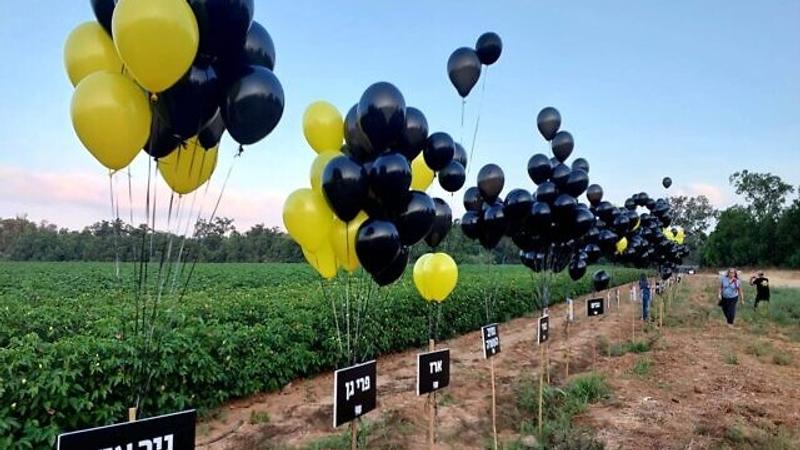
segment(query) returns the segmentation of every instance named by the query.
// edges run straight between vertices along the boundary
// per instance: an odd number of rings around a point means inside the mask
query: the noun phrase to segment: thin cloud
[[[49,222],[73,229],[79,229],[92,223],[112,217],[109,177],[93,172],[49,172],[35,171],[13,166],[0,166],[0,218],[26,214],[32,220]],[[225,190],[216,215],[232,218],[237,229],[245,230],[257,223],[264,223],[269,226],[282,226],[281,212],[286,193],[281,192],[245,189],[229,185]],[[145,176],[130,177],[130,184],[127,172],[119,172],[114,177],[114,203],[121,219],[130,222],[131,214],[135,223],[142,223],[146,220],[147,180]],[[220,195],[224,174],[218,171],[208,187],[203,186],[196,191],[181,198],[173,197],[173,216],[168,227],[175,230],[190,217],[209,217]],[[155,180],[156,194],[150,198],[151,206],[156,203],[156,229],[168,229],[167,221],[169,210],[170,192],[163,180]]]

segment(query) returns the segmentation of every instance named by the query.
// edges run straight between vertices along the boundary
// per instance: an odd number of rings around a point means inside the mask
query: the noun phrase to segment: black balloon
[[[464,193],[463,202],[464,206],[467,211],[480,211],[482,207],[484,200],[481,196],[478,188],[473,186],[467,189]]]
[[[601,186],[596,184],[591,184],[587,189],[586,196],[592,206],[597,206],[602,200],[604,194],[603,190]]]
[[[586,253],[587,257],[586,261],[590,264],[597,262],[600,258],[602,254],[601,248],[598,244],[594,243],[590,243],[585,246],[583,251]]]
[[[562,163],[560,163],[554,167],[552,176],[551,177],[551,181],[555,184],[558,189],[562,190],[566,189],[567,182],[571,173],[571,169],[566,165]]]
[[[603,253],[607,254],[611,253],[615,250],[615,246],[620,237],[611,230],[605,229],[600,231],[598,238],[598,244]]]
[[[453,160],[460,162],[462,166],[466,169],[467,167],[468,157],[466,151],[463,146],[459,143],[455,142],[454,145],[454,149]]]
[[[397,205],[403,201],[409,189],[411,182],[411,168],[406,158],[399,153],[392,152],[383,154],[377,158],[370,164],[368,172],[369,186],[371,191],[381,203],[387,206],[393,206]]]
[[[215,113],[201,128],[197,138],[201,146],[206,149],[210,149],[218,145],[225,130],[225,124],[219,108],[218,107]]]
[[[595,224],[595,216],[586,208],[579,207],[574,209],[574,217],[571,225],[573,237],[580,237],[587,233]]]
[[[588,162],[585,158],[577,158],[572,162],[571,167],[573,171],[576,170],[581,170],[588,174],[590,166]]]
[[[550,141],[555,137],[559,130],[561,123],[561,116],[558,110],[552,107],[545,107],[537,114],[537,127],[542,136],[547,140]]]
[[[269,70],[260,66],[248,66],[241,71],[242,75],[229,86],[221,106],[222,116],[229,133],[234,140],[243,145],[252,144],[262,139],[272,131],[281,119],[284,109],[284,94],[282,86],[276,76]]]
[[[176,136],[181,140],[185,140],[198,134],[203,125],[213,118],[218,109],[217,105],[221,89],[221,84],[213,67],[207,63],[196,62],[178,82],[157,97],[156,107],[161,113]]]
[[[521,220],[529,214],[533,203],[533,197],[529,191],[522,189],[514,189],[508,193],[504,201],[504,212],[509,221],[516,222]]]
[[[476,43],[475,50],[481,63],[485,65],[490,65],[497,61],[501,55],[502,51],[502,41],[499,35],[493,32],[486,32],[479,37]]]
[[[427,166],[432,170],[436,171],[440,171],[452,161],[455,151],[455,144],[452,138],[449,134],[442,132],[435,132],[430,135],[427,140],[426,145],[423,151],[423,156]]]
[[[358,105],[356,104],[351,107],[346,116],[344,122],[344,134],[346,145],[342,148],[342,152],[356,160],[363,163],[374,159],[376,153],[373,148],[367,137],[361,129],[358,122],[357,109]]]
[[[642,192],[638,194],[637,205],[642,207],[646,206],[649,200],[649,197],[647,193],[643,192]]]
[[[436,213],[434,201],[425,193],[417,191],[410,191],[400,212],[394,222],[400,234],[401,242],[405,245],[412,245],[422,240],[430,231],[433,226]]]
[[[272,39],[267,30],[260,24],[256,21],[252,21],[248,31],[243,49],[243,54],[242,63],[249,65],[256,65],[265,67],[271,70],[274,70],[276,59],[275,47]]]
[[[537,201],[531,205],[530,213],[526,219],[524,225],[529,232],[533,234],[543,234],[548,231],[552,221],[552,211],[548,203]]]
[[[595,212],[601,220],[607,223],[611,223],[613,220],[613,215],[616,208],[609,202],[605,201],[601,201],[595,208]]]
[[[568,224],[572,216],[573,212],[577,206],[577,202],[575,198],[568,194],[561,194],[553,201],[553,212],[557,221],[564,224]]]
[[[452,225],[452,212],[448,204],[443,200],[439,198],[434,198],[433,200],[435,207],[435,216],[433,225],[430,231],[425,238],[427,244],[432,247],[436,247],[442,242],[449,232]]]
[[[589,175],[583,170],[579,168],[577,169],[573,169],[568,176],[564,190],[571,195],[577,198],[587,189],[589,182]]]
[[[593,283],[593,287],[595,291],[601,291],[607,289],[609,285],[610,281],[610,277],[605,270],[599,270],[594,273],[592,279]]]
[[[649,198],[648,198],[645,205],[649,210],[653,210],[655,208],[656,204],[656,203],[655,199]]]
[[[402,94],[393,84],[386,82],[377,82],[367,88],[360,98],[357,109],[358,123],[371,144],[372,148],[378,152],[382,152],[394,144],[400,141],[406,125],[406,104]]]
[[[547,181],[540,184],[537,188],[535,194],[535,198],[537,202],[551,203],[555,200],[559,193],[556,185],[552,182]]]
[[[238,55],[245,43],[248,31],[252,21],[254,10],[253,0],[188,0],[196,18],[200,37],[198,53],[213,59],[224,59],[232,55]]]
[[[401,153],[410,161],[413,161],[419,154],[425,146],[429,131],[427,120],[423,113],[419,109],[412,107],[406,107],[406,119],[404,128],[396,148]]]
[[[559,131],[553,138],[551,144],[553,154],[556,159],[562,163],[568,159],[572,152],[574,147],[574,141],[572,135],[566,131]]]
[[[347,156],[338,156],[330,161],[326,166],[322,174],[322,190],[331,208],[340,220],[348,222],[357,216],[364,205],[368,189],[367,173],[363,166]]]
[[[568,271],[569,275],[572,280],[577,281],[583,277],[587,270],[587,261],[583,259],[575,259],[569,263]]]
[[[95,16],[98,22],[106,31],[110,36],[112,33],[111,23],[115,5],[116,7],[117,0],[91,0],[91,5]]]
[[[477,179],[478,181],[478,188],[482,197],[486,202],[491,203],[497,199],[504,186],[504,174],[501,168],[495,164],[488,164],[480,169]]]
[[[479,79],[481,70],[481,62],[475,50],[467,47],[462,47],[455,50],[448,59],[447,66],[448,75],[452,84],[462,98],[468,95]]]
[[[376,274],[372,274],[373,280],[380,286],[385,286],[394,282],[400,278],[406,270],[409,260],[410,254],[410,250],[408,246],[402,246],[399,252],[393,261],[382,271]]]
[[[374,275],[379,274],[388,268],[401,251],[401,242],[398,230],[392,222],[373,219],[368,219],[361,226],[358,231],[355,244],[356,252],[359,261],[364,269],[369,273]]]
[[[535,184],[540,184],[548,180],[551,176],[553,171],[553,167],[549,158],[543,154],[535,154],[528,160],[527,170],[530,178]]]
[[[155,159],[163,158],[173,152],[182,142],[175,134],[169,126],[166,120],[163,118],[157,109],[152,116],[151,121],[150,135],[143,148],[146,153]]]
[[[500,241],[506,232],[507,224],[507,220],[505,216],[502,203],[495,203],[484,210],[482,220],[480,224],[479,241],[483,247],[489,250],[493,249]]]
[[[459,190],[464,185],[466,177],[465,167],[458,161],[453,160],[439,172],[437,176],[441,187],[446,191],[453,193]]]
[[[626,198],[624,205],[626,209],[631,210],[635,210],[637,205],[636,199],[632,198],[628,198],[627,200]]]
[[[479,212],[473,211],[468,211],[462,216],[461,225],[462,231],[467,238],[472,239],[477,239],[479,235],[479,225],[480,219]]]
[[[662,183],[663,187],[667,189],[672,185],[672,179],[669,177],[665,177],[664,179],[663,177]]]

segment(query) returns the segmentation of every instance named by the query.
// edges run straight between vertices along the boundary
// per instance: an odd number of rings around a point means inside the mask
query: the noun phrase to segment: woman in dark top
[[[739,301],[743,302],[744,298],[742,294],[742,289],[735,269],[730,267],[725,276],[721,277],[720,281],[718,299],[719,297],[719,305],[722,309],[729,326],[733,326],[736,313],[736,306]]]

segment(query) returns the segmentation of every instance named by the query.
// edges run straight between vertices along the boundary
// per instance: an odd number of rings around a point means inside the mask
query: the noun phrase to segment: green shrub
[[[143,417],[193,407],[203,412],[230,399],[278,389],[293,379],[319,373],[343,364],[339,355],[330,300],[356,288],[359,281],[341,278],[326,284],[305,264],[199,264],[184,297],[166,296],[161,301],[161,325],[154,331],[159,343],[143,355],[144,341],[131,337],[134,323],[134,265],[122,265],[122,280],[115,280],[113,263],[0,263],[0,447],[44,448],[52,446],[59,432],[119,422],[140,392]],[[532,291],[537,279],[523,266],[460,266],[459,284],[449,299],[442,303],[436,338],[443,339],[471,331],[491,321],[503,321],[532,312]],[[419,298],[408,271],[403,279],[389,287],[374,288],[364,319],[358,360],[422,345],[428,340],[427,305]],[[555,278],[551,291],[552,302],[591,290],[591,274],[574,283],[564,273]],[[638,275],[637,270],[610,268],[614,283],[632,282]],[[493,314],[487,319],[485,301],[494,292]],[[157,274],[157,263],[148,270]]]

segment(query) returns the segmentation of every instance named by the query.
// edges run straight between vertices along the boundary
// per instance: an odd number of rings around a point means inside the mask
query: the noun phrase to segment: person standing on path
[[[757,309],[759,302],[764,301],[769,305],[770,295],[769,281],[767,277],[764,276],[764,272],[759,272],[750,278],[750,284],[756,287],[756,295],[754,303],[754,309]]]
[[[642,297],[642,321],[649,321],[649,314],[651,299],[651,292],[650,285],[649,281],[644,273],[640,274],[639,286]]]
[[[742,288],[735,269],[731,267],[720,281],[718,299],[719,297],[719,305],[722,309],[729,327],[733,326],[736,313],[736,306],[739,301],[743,302],[744,298],[742,292]]]

